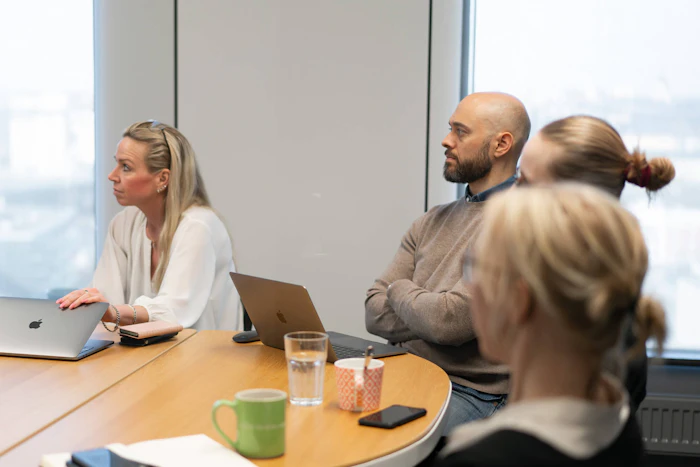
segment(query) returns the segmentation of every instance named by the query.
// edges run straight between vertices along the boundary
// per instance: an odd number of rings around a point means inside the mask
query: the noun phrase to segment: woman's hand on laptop
[[[73,309],[83,304],[99,302],[108,302],[108,301],[97,288],[86,288],[74,291],[57,300],[56,303],[58,303],[61,308]]]

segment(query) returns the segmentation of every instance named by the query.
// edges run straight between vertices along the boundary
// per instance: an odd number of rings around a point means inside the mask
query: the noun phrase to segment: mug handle
[[[211,412],[212,422],[215,428],[222,437],[233,447],[238,451],[238,440],[234,441],[229,438],[220,428],[217,421],[216,417],[216,413],[220,407],[225,406],[231,408],[238,417],[237,407],[238,405],[236,400],[231,401],[227,400],[217,400],[214,404]]]

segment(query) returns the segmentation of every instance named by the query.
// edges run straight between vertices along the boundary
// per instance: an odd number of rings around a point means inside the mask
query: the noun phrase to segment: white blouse
[[[146,217],[137,207],[127,207],[112,219],[101,257],[93,277],[92,286],[98,289],[110,303],[140,305],[148,311],[150,321],[160,320],[180,323],[183,327],[201,330],[236,330],[239,326],[239,297],[228,272],[235,272],[230,237],[222,221],[211,209],[202,207],[190,207],[183,215],[172,241],[169,263],[158,294],[154,293],[151,283],[151,242],[146,235]]]

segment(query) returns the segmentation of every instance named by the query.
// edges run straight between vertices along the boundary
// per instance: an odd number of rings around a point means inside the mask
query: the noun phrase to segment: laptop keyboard
[[[364,351],[356,348],[347,347],[336,344],[331,344],[332,347],[338,359],[364,357]]]

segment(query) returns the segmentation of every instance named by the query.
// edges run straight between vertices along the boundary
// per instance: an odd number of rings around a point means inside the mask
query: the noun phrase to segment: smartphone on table
[[[422,408],[417,408],[400,405],[393,405],[384,409],[359,419],[360,425],[389,429],[394,428],[426,415],[426,410]]]
[[[98,449],[76,452],[72,454],[71,461],[67,463],[67,467],[155,467],[126,459],[105,448],[98,448]]]

